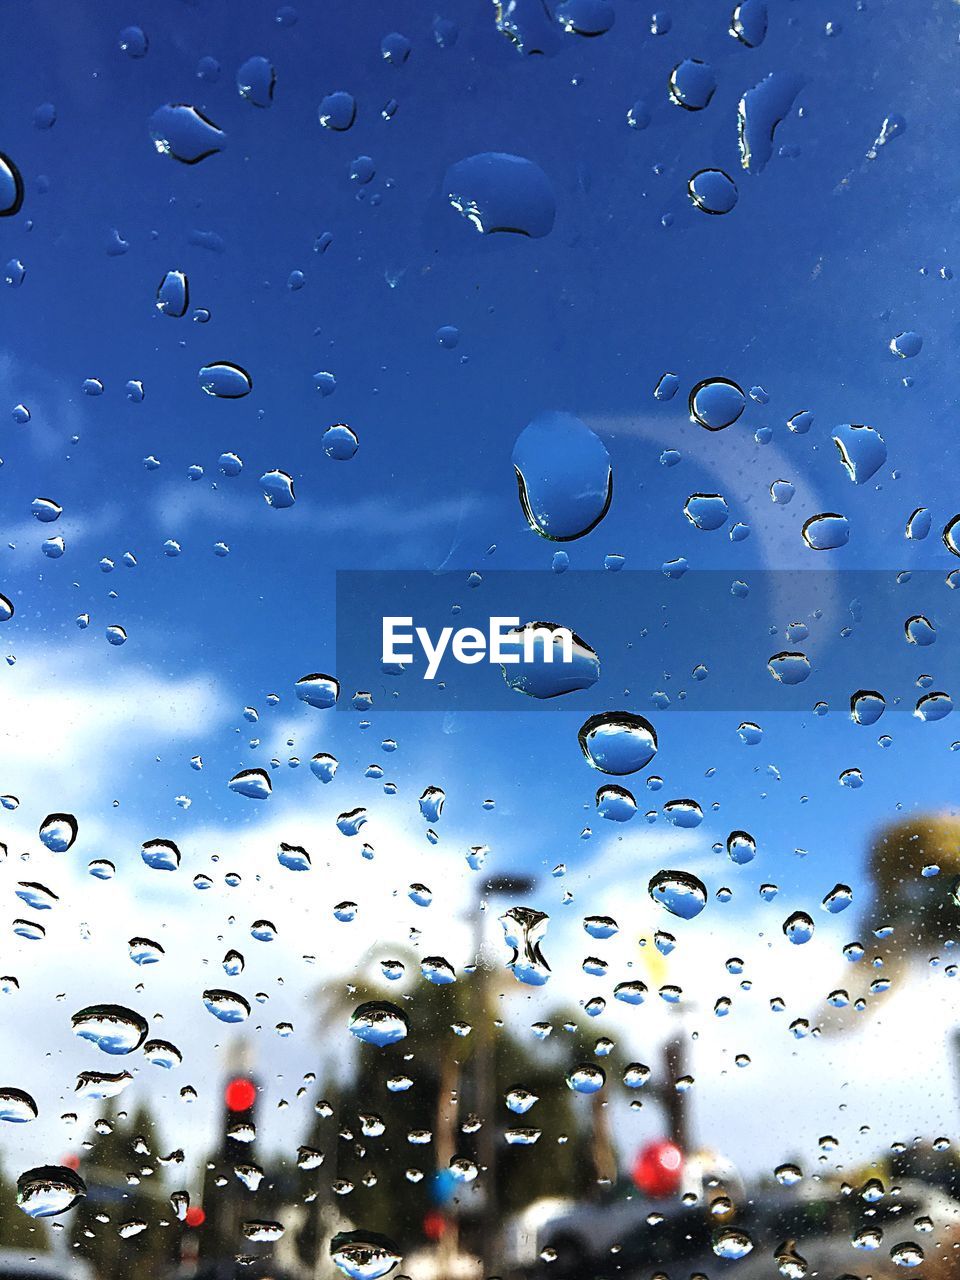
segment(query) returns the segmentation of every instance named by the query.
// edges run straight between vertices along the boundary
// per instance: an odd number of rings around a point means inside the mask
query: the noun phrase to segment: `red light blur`
[[[257,1088],[253,1081],[244,1077],[239,1077],[231,1080],[226,1086],[224,1093],[225,1102],[228,1110],[232,1112],[243,1112],[248,1110],[254,1105],[257,1095]]]
[[[185,1217],[185,1222],[188,1227],[197,1228],[203,1225],[206,1219],[205,1213],[202,1207],[198,1205],[188,1207]]]

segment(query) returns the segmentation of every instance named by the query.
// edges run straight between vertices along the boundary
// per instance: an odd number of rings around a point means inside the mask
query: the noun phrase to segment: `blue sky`
[[[640,0],[619,0],[614,28],[596,40],[565,36],[553,57],[522,57],[494,26],[492,6],[443,2],[458,39],[440,47],[430,11],[411,5],[303,5],[294,26],[277,23],[273,5],[168,2],[141,16],[117,2],[68,10],[50,3],[6,14],[15,60],[0,86],[1,147],[24,175],[24,208],[0,226],[4,256],[26,267],[22,286],[0,288],[0,506],[5,520],[0,586],[18,610],[1,637],[16,663],[0,669],[0,791],[20,797],[0,835],[70,902],[44,944],[11,943],[10,969],[37,977],[9,1018],[23,1071],[38,1072],[48,1050],[68,1056],[45,1098],[45,1116],[65,1109],[77,1052],[58,1005],[127,997],[143,973],[115,969],[129,910],[132,934],[177,924],[184,936],[167,978],[145,976],[157,1009],[192,990],[198,1011],[179,1031],[203,1071],[218,1061],[216,1027],[198,1004],[230,914],[287,916],[282,956],[258,974],[286,978],[303,1045],[259,1048],[271,1078],[314,1061],[309,992],[332,971],[342,980],[378,935],[404,937],[411,909],[390,895],[428,874],[443,884],[448,914],[464,909],[474,890],[462,851],[489,843],[489,871],[569,867],[570,882],[542,880],[537,906],[587,914],[623,897],[646,929],[645,881],[669,852],[735,898],[708,911],[744,937],[770,933],[810,1007],[823,996],[858,921],[830,927],[807,973],[779,934],[780,920],[847,878],[865,905],[864,853],[872,830],[901,811],[951,807],[954,720],[929,725],[891,708],[875,730],[852,725],[847,713],[763,713],[763,744],[744,748],[735,731],[744,713],[649,711],[665,672],[639,667],[626,706],[656,720],[664,789],[654,797],[635,779],[641,813],[623,833],[603,831],[575,732],[587,714],[624,705],[625,691],[602,683],[558,714],[404,713],[379,696],[366,729],[349,709],[320,713],[295,701],[293,682],[308,671],[336,671],[333,576],[338,569],[440,570],[437,590],[455,599],[469,570],[549,569],[554,548],[525,526],[510,456],[526,422],[549,408],[576,414],[605,440],[616,477],[611,511],[588,537],[565,546],[574,568],[601,570],[608,552],[643,570],[677,557],[739,577],[767,569],[927,569],[932,614],[948,614],[945,575],[957,565],[938,537],[954,508],[957,307],[948,234],[960,196],[951,166],[955,7],[771,2],[768,37],[754,50],[729,37],[725,13],[701,0],[673,7],[669,33],[654,36]],[[443,176],[454,162],[487,150],[521,155],[541,166],[556,197],[556,224],[544,238],[478,234],[444,199]],[[776,69],[805,79],[762,174],[739,166],[735,109],[740,96]],[[226,133],[225,150],[191,167],[156,152],[146,122],[160,105],[193,104]],[[766,390],[728,431],[709,434],[686,419],[689,388],[710,375]],[[829,436],[836,423],[868,423],[885,437],[889,460],[868,485],[851,485]],[[299,903],[274,861],[275,840],[301,828],[316,842],[317,899]],[[667,101],[667,76],[685,56],[710,61],[719,87],[706,111],[686,113]],[[744,543],[693,529],[681,508],[696,491],[721,493],[752,534]],[[686,198],[687,178],[711,165],[735,177],[740,200],[729,216],[705,217]],[[336,813],[367,802],[385,850],[371,871],[334,829]],[[253,376],[253,393],[236,402],[203,395],[196,373],[211,360],[235,361]],[[819,510],[848,516],[850,545],[820,556],[804,548],[799,527]],[[275,101],[260,110],[237,94],[235,70],[254,53],[276,66]],[[185,863],[172,887],[139,867],[139,842],[159,834],[180,842]],[[356,884],[372,905],[341,955],[331,941],[330,904]],[[707,818],[683,843],[661,817],[648,829],[642,811],[681,795],[699,800]],[[38,846],[36,824],[52,809],[77,813],[82,837],[59,861]],[[273,798],[262,808],[227,791],[229,776],[277,758]],[[196,872],[227,870],[233,849],[245,875],[240,911],[220,886],[208,901],[188,884]],[[189,274],[191,312],[176,320],[155,310],[156,285],[171,268]],[[439,853],[427,846],[415,799],[431,783],[447,790]],[[334,89],[356,96],[357,123],[343,134],[319,127],[318,102]],[[723,1106],[705,1102],[704,1137],[758,1158]],[[743,869],[710,850],[740,826],[754,832],[762,852]],[[272,511],[257,478],[276,467],[294,476],[297,505]],[[334,422],[349,423],[361,444],[349,463],[325,457],[320,436]],[[469,954],[439,906],[414,915],[426,938]],[[51,1158],[64,1135],[47,1121],[18,1151]],[[926,542],[905,542],[903,524],[916,506],[930,506],[934,528]],[[90,973],[66,973],[81,921],[92,928]],[[321,789],[306,764],[321,749],[342,760],[336,783]],[[559,926],[552,935],[579,986],[580,936]],[[87,860],[114,856],[122,875],[106,889],[85,876]],[[142,21],[150,46],[141,60],[120,52],[119,33]],[[413,46],[404,66],[383,61],[380,40],[399,30]],[[904,329],[923,335],[920,355],[899,361],[887,346]],[[56,527],[34,522],[29,504],[40,495],[64,506]],[[945,645],[916,658],[950,692]],[[885,118],[896,112],[907,127],[867,159]],[[377,759],[400,789],[391,799],[362,771]],[[659,404],[651,391],[667,370],[680,378],[676,399]],[[55,1011],[42,1045],[30,1030],[41,998]],[[630,129],[626,110],[640,97],[651,107],[648,129]],[[725,925],[696,944],[722,967]],[[229,449],[244,460],[240,477],[221,477],[216,460]],[[768,486],[785,478],[797,489],[789,507],[772,503]],[[361,186],[349,174],[356,157],[370,156],[376,175]],[[50,561],[39,546],[53,532],[65,536],[66,555]],[[760,906],[755,886],[769,879],[782,886],[776,904]],[[807,436],[784,424],[803,408],[815,416]],[[863,789],[839,787],[841,770],[861,767]],[[54,103],[54,127],[37,129],[34,109]],[[320,396],[313,374],[334,373],[334,395]],[[324,957],[321,966],[284,970],[306,952]],[[196,75],[205,56],[222,68],[215,82]],[[445,324],[461,332],[453,350],[435,339]],[[128,632],[122,648],[103,636],[114,623]],[[697,997],[708,1008],[717,992],[711,975]],[[143,402],[127,399],[127,380],[143,381]],[[32,412],[24,426],[8,414],[20,402]]]

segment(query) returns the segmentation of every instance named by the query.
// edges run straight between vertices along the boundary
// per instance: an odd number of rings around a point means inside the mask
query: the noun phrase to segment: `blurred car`
[[[36,1253],[28,1250],[5,1248],[0,1250],[0,1280],[92,1280],[92,1272],[85,1260],[56,1253]]]

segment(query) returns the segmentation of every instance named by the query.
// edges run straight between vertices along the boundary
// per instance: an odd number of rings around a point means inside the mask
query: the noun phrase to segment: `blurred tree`
[[[178,1232],[162,1223],[173,1224],[173,1215],[166,1202],[151,1149],[154,1122],[148,1109],[141,1105],[129,1116],[111,1102],[103,1119],[98,1121],[79,1169],[87,1185],[87,1195],[71,1216],[70,1242],[78,1254],[91,1263],[98,1280],[127,1280],[130,1275],[162,1270],[173,1260]],[[134,1224],[147,1223],[146,1229],[137,1231]]]
[[[599,1028],[556,1014],[551,1039],[523,1041],[491,1014],[487,974],[479,968],[446,986],[424,981],[405,997],[380,984],[352,987],[346,1000],[325,992],[322,1017],[324,1030],[344,1035],[350,1014],[364,1000],[393,998],[410,1017],[409,1037],[383,1049],[359,1043],[344,1083],[325,1082],[330,1105],[322,1105],[305,1144],[325,1154],[321,1168],[301,1175],[301,1194],[315,1197],[297,1238],[302,1262],[313,1266],[324,1237],[323,1214],[332,1202],[345,1218],[391,1235],[407,1250],[423,1241],[425,1216],[440,1208],[468,1234],[480,1218],[486,1180],[482,1169],[475,1181],[458,1182],[448,1173],[451,1156],[479,1163],[478,1134],[489,1125],[495,1142],[498,1221],[544,1195],[583,1197],[596,1193],[598,1178],[615,1177],[603,1095],[583,1098],[561,1087],[565,1075],[575,1061],[593,1060]],[[483,1116],[476,1102],[491,1091],[480,1089],[477,1073],[487,1059],[480,1052],[478,1019],[489,1018],[495,1112]],[[513,1114],[505,1104],[506,1093],[517,1085],[540,1098],[527,1115]],[[537,1129],[541,1134],[534,1145],[509,1144],[504,1136],[507,1129]],[[412,1081],[409,1089],[391,1089],[386,1082],[405,1077]],[[409,1138],[418,1132],[429,1136],[422,1145]],[[616,1058],[607,1060],[608,1072],[616,1069]]]

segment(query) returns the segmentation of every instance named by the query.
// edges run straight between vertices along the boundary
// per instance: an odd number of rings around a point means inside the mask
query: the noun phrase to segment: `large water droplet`
[[[505,633],[499,651],[504,655],[516,655],[516,661],[501,664],[501,670],[508,687],[537,699],[548,699],[593,686],[599,677],[600,665],[598,656],[589,645],[573,632],[569,633],[571,638],[570,649],[572,661],[564,662],[564,629],[560,624],[539,621],[526,623]]]
[[[700,879],[691,873],[680,870],[668,870],[664,869],[656,873],[649,881],[648,890],[651,898],[670,913],[684,919],[693,919],[706,907],[707,897],[706,887]]]
[[[707,214],[717,216],[729,213],[736,206],[739,197],[736,183],[725,171],[714,168],[706,168],[698,171],[691,176],[688,183],[688,194],[696,207]]]
[[[541,951],[541,944],[549,923],[549,918],[546,913],[530,908],[518,906],[510,909],[499,918],[504,932],[506,943],[513,948],[513,953],[507,963],[517,980],[528,985],[541,986],[549,980],[550,968]]]
[[[566,1083],[571,1090],[583,1094],[591,1094],[599,1092],[604,1086],[606,1078],[605,1072],[602,1067],[591,1063],[581,1063],[570,1070],[565,1077]]]
[[[23,182],[19,170],[12,160],[5,153],[0,153],[0,217],[15,215],[22,207],[24,192]]]
[[[756,86],[745,93],[738,104],[738,131],[741,160],[744,169],[757,173],[763,169],[773,154],[774,135],[777,127],[789,112],[803,83],[801,76],[787,71],[774,71]]]
[[[157,289],[156,306],[161,313],[172,318],[183,318],[189,306],[189,286],[187,274],[180,270],[171,270],[166,272]]]
[[[887,457],[887,448],[882,436],[872,427],[844,423],[833,430],[832,437],[840,455],[841,461],[851,480],[857,484],[863,484],[871,478],[885,462]]]
[[[240,96],[260,108],[268,108],[273,101],[276,79],[276,71],[267,58],[260,56],[252,56],[239,67],[236,76],[237,88]]]
[[[668,84],[669,96],[674,103],[690,111],[702,110],[709,104],[715,92],[717,85],[715,73],[710,65],[698,59],[687,58],[676,65],[671,73]]]
[[[296,681],[294,688],[297,698],[315,708],[326,709],[333,707],[339,698],[340,686],[335,677],[320,673],[314,673],[303,676]],[[331,756],[323,759],[332,760]],[[334,761],[334,773],[336,766],[336,761]]]
[[[777,682],[786,686],[792,686],[804,682],[810,674],[811,670],[810,662],[803,653],[784,651],[772,656],[768,661],[768,668],[771,674]]]
[[[766,36],[768,21],[767,7],[764,0],[743,0],[733,9],[729,33],[750,48],[758,47]]]
[[[357,112],[356,102],[353,96],[345,91],[334,91],[324,97],[319,105],[319,121],[322,126],[333,131],[341,132],[349,130],[355,121]]]
[[[581,421],[569,413],[545,412],[534,418],[520,434],[515,444],[512,457],[516,473],[521,505],[530,527],[544,538],[557,541],[569,541],[588,534],[606,515],[612,496],[613,478],[609,455],[602,441]]]
[[[397,1266],[402,1257],[397,1247],[388,1237],[368,1231],[351,1231],[337,1233],[330,1242],[330,1256],[335,1265],[351,1280],[380,1280]]]
[[[71,1023],[75,1035],[93,1043],[103,1051],[112,1055],[124,1055],[133,1052],[143,1043],[148,1031],[148,1021],[135,1011],[124,1006],[112,1004],[87,1006],[72,1016]]]
[[[524,157],[504,153],[488,152],[468,157],[451,166],[445,176],[443,189],[451,206],[465,217],[482,235],[502,232],[515,233],[537,238],[547,235],[553,227],[556,213],[555,197],[547,177],[539,166]]]
[[[74,1207],[81,1198],[86,1195],[86,1186],[82,1178],[74,1170],[61,1166],[41,1166],[22,1173],[17,1180],[17,1203],[23,1212],[34,1218],[44,1218],[58,1215]]]
[[[207,395],[224,399],[239,399],[250,393],[253,385],[251,375],[239,365],[226,361],[219,361],[202,366],[198,373],[198,377],[201,388]]]
[[[801,911],[795,911],[783,923],[783,932],[790,942],[796,945],[801,945],[809,941],[813,936],[815,928],[814,922],[808,913]]]
[[[886,704],[883,695],[877,691],[871,690],[860,690],[851,697],[851,715],[856,723],[868,726],[877,722],[884,712]]]
[[[658,751],[658,741],[654,727],[643,717],[627,711],[601,713],[589,718],[579,729],[578,740],[583,754],[591,766],[609,775],[620,776],[636,772],[649,764]]]
[[[228,786],[231,791],[247,798],[262,800],[268,799],[272,792],[272,782],[268,773],[263,768],[252,768],[240,771],[229,780]]]
[[[260,483],[266,504],[275,509],[287,509],[293,506],[296,500],[293,478],[288,472],[277,469],[263,473],[260,478]]]
[[[741,388],[731,380],[719,377],[706,379],[698,383],[692,390],[689,397],[689,413],[692,421],[711,431],[717,431],[727,428],[738,420],[745,408],[745,397]]]
[[[144,842],[141,849],[141,856],[144,863],[153,869],[174,871],[179,867],[181,858],[180,852],[175,843],[166,839],[158,838]]]
[[[233,1024],[245,1021],[250,1016],[250,1005],[246,998],[235,992],[223,989],[208,989],[203,992],[202,1000],[207,1010],[222,1022]]]
[[[167,104],[157,109],[149,119],[148,128],[156,149],[159,153],[168,155],[185,164],[192,165],[223,150],[226,145],[226,135],[198,109],[188,104]]]
[[[702,531],[714,531],[722,527],[728,519],[729,509],[723,496],[719,494],[694,493],[689,496],[683,508],[686,517],[694,527]]]
[[[359,1005],[350,1018],[349,1029],[356,1038],[364,1042],[381,1048],[404,1039],[408,1035],[409,1026],[406,1014],[394,1004],[384,1001],[371,1001]]]
[[[29,1093],[13,1087],[1,1087],[0,1092],[0,1121],[17,1124],[30,1122],[38,1116],[38,1109],[35,1101]]]
[[[65,813],[54,813],[48,815],[41,824],[39,830],[39,838],[46,848],[57,853],[69,851],[77,838],[78,828],[77,820],[73,815]]]
[[[802,527],[802,538],[810,549],[818,551],[837,549],[846,545],[850,535],[850,524],[846,517],[838,513],[824,512],[809,518]]]

